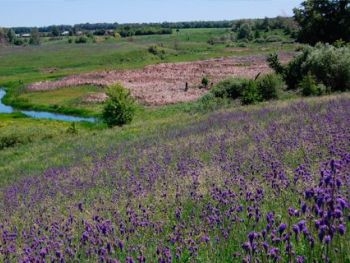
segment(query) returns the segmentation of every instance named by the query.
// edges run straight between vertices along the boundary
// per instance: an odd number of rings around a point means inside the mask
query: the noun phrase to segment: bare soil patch
[[[212,85],[228,77],[238,77],[253,78],[259,73],[264,74],[271,71],[266,62],[266,57],[263,55],[248,56],[222,58],[191,62],[175,63],[167,63],[152,65],[146,67],[142,69],[132,70],[119,70],[95,72],[69,76],[56,81],[52,81],[38,82],[30,85],[26,88],[31,91],[37,91],[50,90],[65,87],[71,87],[83,85],[94,85],[102,88],[114,83],[118,82],[122,84],[131,91],[132,96],[145,105],[162,105],[196,100],[207,92],[207,89],[200,89],[201,81],[203,77],[207,77]],[[279,54],[281,61],[286,62],[292,58],[294,53],[288,53],[284,52]],[[87,101],[100,101],[107,98],[100,93],[97,99],[87,96]],[[186,82],[189,86],[186,92]]]
[[[105,101],[108,97],[104,92],[93,92],[95,93],[90,93],[85,96],[84,95],[83,101],[89,103],[100,103]]]

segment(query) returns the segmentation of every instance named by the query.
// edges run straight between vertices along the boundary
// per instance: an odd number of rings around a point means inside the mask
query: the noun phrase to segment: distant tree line
[[[19,36],[20,35],[16,33],[14,29],[10,28],[0,28],[0,44],[6,44],[21,45],[29,43],[29,44],[36,45],[40,44],[40,38],[41,36],[37,28],[30,28],[29,33],[22,33],[24,34],[28,34],[28,38],[24,39]]]
[[[251,23],[262,29],[272,28],[270,29],[279,28],[284,28],[286,25],[291,23],[291,18],[279,17],[275,18],[256,19],[238,20],[208,21],[177,22],[149,23],[126,23],[122,24],[114,23],[84,23],[72,25],[52,25],[38,28],[39,33],[48,33],[69,31],[73,33],[79,31],[88,31],[92,32],[95,31],[100,33],[104,30],[128,31],[132,32],[136,35],[145,34],[154,34],[154,32],[165,33],[169,33],[171,28],[172,29],[207,28],[229,28],[236,27],[244,22]],[[12,30],[17,34],[29,34],[33,28],[28,27],[13,27]]]
[[[172,30],[171,28],[153,27],[134,27],[126,26],[117,30],[121,37],[123,37],[143,35],[165,34],[172,34]]]
[[[46,36],[49,37],[59,37],[63,34],[71,36],[81,36],[82,34],[103,36],[104,35],[113,35],[118,32],[121,37],[125,37],[142,35],[165,34],[172,34],[173,29],[179,30],[193,28],[232,28],[233,31],[238,31],[238,38],[245,38],[249,39],[257,30],[265,30],[282,29],[289,33],[297,31],[293,18],[287,17],[277,17],[275,18],[253,19],[214,21],[173,22],[153,23],[127,23],[123,24],[113,23],[85,23],[73,25],[53,25],[35,28],[25,27],[2,28],[0,32],[0,43],[6,43],[20,45],[27,43],[34,44],[40,43],[40,37]],[[25,34],[31,36],[30,40],[20,38]]]
[[[163,32],[173,28],[183,29],[188,28],[231,28],[233,21],[195,21],[193,22],[174,22],[152,23],[127,23],[123,24],[113,23],[86,23],[71,25],[55,25],[40,27],[38,29],[40,33],[49,33],[58,30],[59,32],[68,31],[92,31],[111,30],[119,30],[121,31],[126,29],[131,30],[136,33],[137,30],[139,30],[138,34],[140,34],[142,30],[143,32],[152,34],[156,30],[160,32],[165,29]],[[18,34],[26,34],[30,33],[31,29],[30,27],[13,27],[12,29]]]
[[[264,19],[244,19],[238,20],[233,22],[232,27],[232,31],[236,33],[236,40],[257,41],[262,41],[262,32],[267,32],[278,29],[281,30],[284,34],[289,36],[294,39],[297,34],[298,28],[297,24],[292,17],[283,17],[279,16],[275,18],[269,18],[265,17]],[[273,41],[279,39],[276,35],[274,38],[271,34],[269,37],[272,43]],[[264,42],[267,40],[265,38]]]

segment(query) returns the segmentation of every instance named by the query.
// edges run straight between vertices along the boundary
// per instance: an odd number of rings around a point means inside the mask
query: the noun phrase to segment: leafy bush
[[[248,84],[248,80],[247,79],[235,78],[230,78],[232,79],[227,79],[217,84],[211,91],[214,95],[216,97],[225,98],[236,99],[240,97],[241,97],[243,91]]]
[[[16,135],[12,134],[11,135],[7,135],[0,137],[0,150],[4,150],[2,149],[13,147],[19,144],[25,143],[26,140],[28,140],[28,139],[24,139]]]
[[[256,43],[261,44],[266,42],[266,40],[265,39],[260,37],[261,38],[256,38],[254,39],[254,43]]]
[[[318,83],[322,83],[326,86],[331,88],[331,91],[343,91],[350,90],[350,46],[337,48],[333,46],[328,44],[324,45],[322,44],[318,44],[307,57],[304,63],[303,67],[310,72],[315,76]]]
[[[79,44],[86,43],[88,42],[88,38],[84,36],[80,36],[79,38],[75,39],[75,43]]]
[[[134,116],[135,110],[135,105],[134,101],[130,95],[130,92],[123,87],[123,86],[119,84],[114,85],[109,87],[107,94],[109,97],[103,110],[102,118],[106,122],[109,127],[116,126],[121,126],[127,124],[131,122]]]
[[[284,75],[285,69],[278,59],[278,55],[276,53],[272,53],[267,56],[267,59],[266,59],[269,66],[271,68],[278,74]]]
[[[237,32],[237,39],[241,39],[252,40],[253,38],[253,32],[251,27],[250,24],[246,23],[243,23],[239,28]]]
[[[268,74],[257,80],[258,89],[262,100],[278,99],[279,90],[280,91],[284,88],[284,83],[281,77],[275,74]]]
[[[14,38],[13,44],[19,46],[26,44],[25,43],[22,39],[18,38],[16,38],[15,40]]]
[[[157,45],[153,45],[148,48],[148,52],[152,54],[157,56],[158,55],[164,55],[165,53],[165,52],[164,48],[161,47]]]
[[[303,49],[301,53],[297,56],[285,66],[281,65],[276,54],[270,55],[267,59],[270,67],[274,69],[276,73],[280,74],[285,81],[289,89],[293,90],[298,88],[300,83],[309,73],[315,77],[316,84],[323,84],[331,91],[343,91],[350,90],[350,46],[340,47],[338,48],[328,44],[319,44],[314,47],[307,47]]]
[[[241,102],[245,105],[250,104],[254,104],[263,100],[259,90],[259,88],[256,81],[252,80],[248,80],[242,92]]]
[[[269,74],[262,77],[256,81],[255,80],[251,80],[239,78],[233,78],[222,81],[215,86],[210,92],[217,98],[241,99],[242,104],[250,104],[260,102],[260,101],[274,99],[278,97],[279,90],[283,88],[284,84],[281,78],[274,74]]]
[[[201,83],[201,87],[207,88],[209,84],[209,81],[208,76],[207,78],[206,76],[202,78]]]
[[[266,37],[265,41],[268,42],[272,43],[275,42],[282,42],[283,40],[284,39],[280,36],[276,35],[270,35]]]
[[[309,73],[302,79],[303,80],[299,83],[299,87],[303,96],[318,96],[322,95],[326,93],[326,86],[322,84],[317,84],[315,76]]]
[[[191,105],[190,112],[194,112],[205,113],[219,109],[225,107],[225,105],[229,105],[230,103],[229,99],[225,98],[215,97],[214,93],[208,93],[204,95],[195,103]]]
[[[299,84],[301,91],[304,96],[308,96],[317,95],[317,85],[315,77],[312,74],[308,73],[302,80]]]

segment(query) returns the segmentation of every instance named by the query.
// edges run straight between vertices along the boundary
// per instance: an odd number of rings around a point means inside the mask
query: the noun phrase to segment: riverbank
[[[6,96],[6,92],[4,88],[0,88],[0,113],[10,114],[11,113],[18,112],[23,114],[28,117],[38,119],[47,119],[63,121],[72,122],[89,122],[94,123],[98,121],[98,119],[97,118],[89,117],[91,118],[83,117],[79,117],[70,115],[66,115],[62,114],[49,112],[45,111],[25,110],[23,110],[17,109],[11,106],[5,105],[2,101],[2,99]]]

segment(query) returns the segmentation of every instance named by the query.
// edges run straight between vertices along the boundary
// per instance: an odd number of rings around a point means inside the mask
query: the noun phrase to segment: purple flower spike
[[[302,232],[306,227],[306,221],[304,220],[302,220],[298,222],[299,231]]]
[[[204,235],[203,237],[202,235],[201,241],[205,243],[208,243],[210,241],[210,237],[208,235]]]
[[[334,212],[335,219],[336,218],[341,218],[343,216],[343,212],[339,209],[335,209]]]
[[[330,235],[326,235],[324,239],[325,244],[327,244],[328,245],[331,241],[331,236]]]
[[[303,214],[305,214],[306,210],[307,210],[307,206],[306,203],[302,203],[301,209]]]
[[[304,256],[297,256],[296,258],[296,262],[299,263],[304,263],[305,261],[305,260]]]
[[[338,227],[338,231],[340,235],[344,235],[346,231],[346,227],[342,224],[341,223]]]
[[[280,224],[280,226],[278,228],[278,230],[280,234],[281,236],[282,234],[285,230],[287,227],[288,226],[284,223]]]
[[[279,254],[280,252],[278,248],[272,247],[269,251],[269,256],[273,258],[275,260],[277,260],[279,258]]]
[[[293,225],[292,229],[297,236],[299,233],[299,229],[298,225]]]
[[[254,240],[254,239],[258,237],[258,234],[255,232],[250,232],[248,236],[248,238],[251,244],[253,242]]]
[[[266,241],[264,242],[263,243],[263,247],[266,253],[268,251],[269,245]]]
[[[42,258],[46,258],[44,257],[46,256],[48,252],[47,248],[42,248],[40,251],[40,255]]]
[[[337,198],[337,202],[340,206],[342,210],[343,209],[346,207],[347,207],[347,201],[346,201],[342,198]]]
[[[249,242],[245,242],[242,246],[242,247],[246,252],[250,252],[252,247],[251,246]]]

